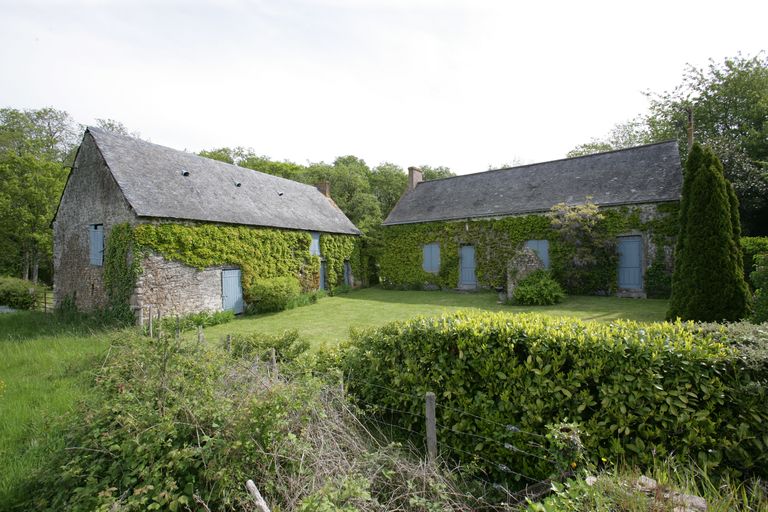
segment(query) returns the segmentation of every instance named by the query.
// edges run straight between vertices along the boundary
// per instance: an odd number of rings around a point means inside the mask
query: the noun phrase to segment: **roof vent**
[[[283,191],[278,191],[278,196],[282,197],[284,193]]]
[[[240,186],[241,188],[241,182],[235,182],[235,186],[239,188]]]
[[[190,175],[189,171],[185,169],[182,169],[181,171],[181,175],[185,177]]]

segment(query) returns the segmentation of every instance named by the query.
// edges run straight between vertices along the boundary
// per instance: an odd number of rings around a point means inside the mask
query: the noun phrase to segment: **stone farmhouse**
[[[354,238],[361,233],[330,199],[328,183],[318,188],[91,127],[85,133],[53,222],[54,238],[54,287],[57,301],[72,300],[80,310],[89,310],[104,307],[109,299],[105,283],[105,249],[115,226],[127,225],[138,230],[142,227],[178,226],[186,237],[192,228],[202,226],[246,227],[249,242],[265,249],[253,249],[251,260],[237,262],[212,254],[206,241],[184,239],[182,235],[166,244],[174,244],[174,254],[182,254],[192,261],[218,261],[211,266],[192,265],[153,250],[135,251],[131,257],[140,259],[140,271],[130,298],[130,304],[137,312],[151,306],[165,314],[183,314],[202,311],[243,310],[243,266],[258,278],[261,271],[271,278],[287,272],[306,274],[305,282],[321,288],[342,283],[328,283],[329,263],[339,270],[337,280],[353,283],[348,251],[336,262],[325,261],[321,249],[324,237]],[[243,231],[223,230],[224,236],[240,237]],[[269,254],[270,246],[279,250],[279,254]],[[290,265],[283,265],[281,260],[290,260]]]
[[[408,189],[385,221],[385,248],[380,260],[380,277],[384,285],[395,287],[437,287],[467,289],[507,286],[508,276],[520,269],[507,268],[510,261],[519,260],[518,253],[526,247],[537,255],[541,266],[553,269],[556,275],[568,251],[559,242],[546,215],[556,203],[577,204],[589,200],[599,206],[609,221],[605,228],[615,236],[618,260],[611,282],[590,291],[642,297],[646,294],[648,270],[654,264],[668,274],[671,270],[673,239],[682,184],[680,157],[676,142],[670,141],[592,155],[502,169],[423,182],[418,168],[410,168]]]

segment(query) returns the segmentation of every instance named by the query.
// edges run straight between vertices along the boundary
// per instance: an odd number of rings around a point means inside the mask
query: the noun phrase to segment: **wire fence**
[[[566,471],[558,465],[557,454],[543,444],[547,438],[544,434],[523,429],[519,426],[498,421],[438,401],[435,408],[483,423],[499,433],[497,437],[491,437],[475,432],[459,430],[436,419],[434,424],[441,456],[459,460],[466,463],[471,476],[494,488],[511,500],[522,501],[527,497],[537,497],[547,493],[551,488],[551,478],[532,474],[518,467],[515,460],[522,456],[536,461],[550,475],[562,475]],[[354,400],[363,412],[365,420],[376,426],[379,432],[398,438],[406,437],[412,444],[422,448],[427,443],[428,419],[426,408],[417,412],[366,401],[356,396]],[[409,393],[372,383],[364,384],[381,390],[389,394],[406,398],[413,403],[424,403],[425,394]],[[509,491],[510,480],[523,488],[517,491]],[[472,450],[473,445],[483,445],[482,449]],[[500,460],[499,455],[506,452],[508,456]],[[472,464],[482,470],[479,475]],[[438,418],[445,415],[437,414]]]

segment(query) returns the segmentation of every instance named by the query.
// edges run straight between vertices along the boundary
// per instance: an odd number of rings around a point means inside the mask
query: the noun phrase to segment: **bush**
[[[266,279],[259,279],[255,280],[249,290],[249,301],[256,312],[274,312],[286,310],[291,302],[299,297],[301,291],[299,282],[295,277],[289,276]]]
[[[514,303],[522,305],[551,305],[561,302],[566,296],[561,286],[554,279],[549,271],[543,270],[536,270],[518,283],[513,292],[513,299]]]
[[[229,322],[235,319],[235,314],[231,311],[220,311],[216,312],[202,311],[204,312],[194,313],[180,317],[178,323],[175,317],[163,317],[161,323],[161,327],[165,332],[169,333],[174,331],[178,328],[180,332],[186,331],[197,328],[198,326],[207,327],[213,326]]]
[[[277,362],[292,361],[309,349],[309,342],[301,338],[297,330],[287,330],[279,335],[273,335],[262,333],[254,333],[246,335],[236,335],[231,338],[233,357],[251,359],[258,357],[263,361],[268,361],[271,356],[271,349],[275,349]]]
[[[12,308],[29,310],[34,308],[36,303],[36,297],[40,287],[28,281],[12,277],[0,276],[0,305],[8,306]]]
[[[217,346],[135,336],[125,332],[114,338],[106,359],[100,359],[95,369],[97,392],[81,410],[77,421],[70,422],[66,445],[41,466],[40,473],[30,480],[23,495],[27,503],[3,503],[13,510],[254,510],[253,502],[244,488],[245,480],[253,479],[273,510],[412,510],[474,510],[469,501],[462,502],[453,482],[441,475],[436,467],[409,458],[399,446],[381,444],[367,432],[335,390],[324,388],[315,378],[277,379],[252,366],[252,360],[233,357]]]
[[[749,282],[753,289],[757,287],[754,282],[752,282],[750,274],[754,271],[756,263],[756,257],[761,254],[768,254],[768,237],[744,237],[740,238],[743,256],[743,265],[745,277],[750,277]]]
[[[755,269],[751,274],[750,278],[756,289],[754,297],[752,320],[757,323],[768,322],[768,254],[764,254],[755,256]]]
[[[547,424],[566,420],[582,426],[586,451],[597,463],[601,457],[620,458],[643,465],[672,453],[693,459],[708,472],[718,468],[765,475],[768,464],[768,410],[764,407],[768,400],[764,373],[745,365],[740,351],[721,342],[692,324],[678,323],[642,324],[624,321],[608,324],[527,314],[521,315],[463,312],[432,319],[418,318],[355,334],[341,362],[350,392],[367,402],[399,412],[390,419],[403,428],[421,430],[422,419],[413,414],[423,411],[423,392],[434,391],[438,397],[438,436],[446,451],[463,460],[506,461],[510,455],[505,443],[514,447],[516,471],[537,479],[551,475],[550,448],[540,444]]]

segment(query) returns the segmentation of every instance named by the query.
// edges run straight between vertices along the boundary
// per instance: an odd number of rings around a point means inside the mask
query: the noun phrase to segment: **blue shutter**
[[[321,256],[320,247],[320,232],[311,232],[312,241],[310,247],[310,254],[314,256]]]
[[[524,245],[534,251],[542,262],[545,268],[549,268],[549,240],[528,240]]]
[[[90,265],[101,266],[103,265],[104,242],[104,238],[103,225],[99,224],[89,225],[89,247]]]
[[[349,261],[347,259],[344,263],[343,269],[344,273],[343,281],[345,285],[352,286],[351,266]]]
[[[438,273],[440,269],[440,247],[438,243],[433,243],[431,244],[427,244],[423,246],[423,270],[432,273]]]

